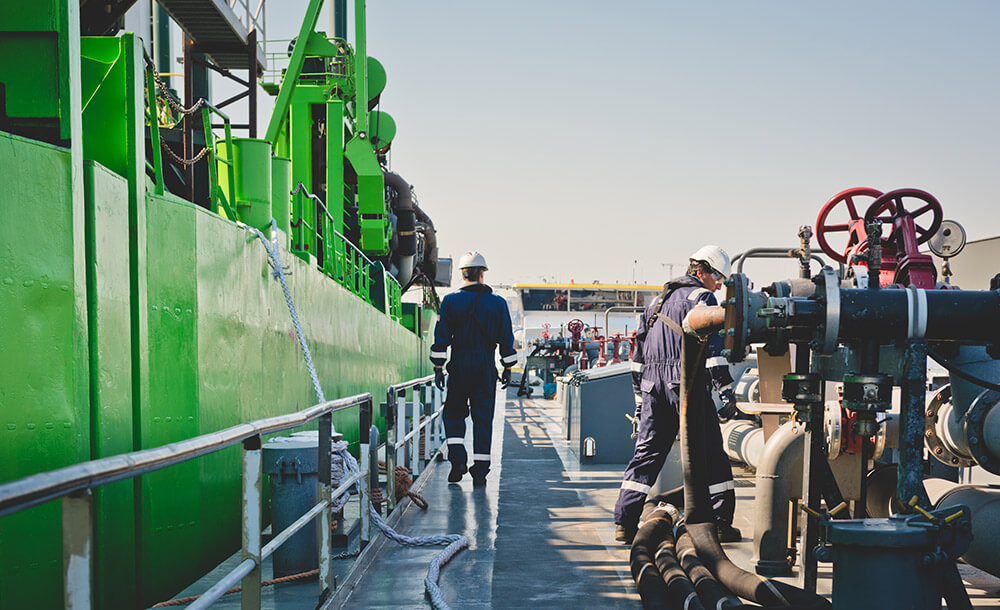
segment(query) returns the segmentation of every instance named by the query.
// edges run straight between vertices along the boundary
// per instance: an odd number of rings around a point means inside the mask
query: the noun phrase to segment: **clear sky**
[[[997,200],[1000,151],[1000,3],[993,1],[731,1],[509,1],[371,0],[367,3],[369,51],[388,69],[388,84],[381,103],[398,124],[391,165],[416,187],[421,205],[434,219],[443,256],[477,248],[489,258],[491,282],[592,280],[661,283],[700,245],[713,242],[733,253],[753,247],[795,247],[797,227],[814,222],[822,204],[835,193],[854,186],[925,188],[942,202],[945,216],[963,223],[971,240],[1000,234]],[[305,0],[268,1],[268,38],[290,38],[298,29]],[[795,274],[790,263],[747,265],[757,284]]]

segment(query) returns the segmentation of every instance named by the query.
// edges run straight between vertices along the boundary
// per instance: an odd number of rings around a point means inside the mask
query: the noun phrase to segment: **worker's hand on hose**
[[[501,374],[500,379],[501,388],[506,389],[511,381],[511,368],[504,368]]]
[[[727,421],[735,418],[741,413],[737,407],[735,397],[733,391],[728,388],[720,391],[720,397],[723,404],[722,408],[718,412],[718,416],[721,421]]]
[[[445,388],[445,375],[443,369],[436,367],[434,370],[434,375],[435,377],[434,382],[437,388],[443,391]]]
[[[638,413],[641,408],[643,400],[642,393],[640,392],[634,392],[634,399],[636,407],[636,413]]]

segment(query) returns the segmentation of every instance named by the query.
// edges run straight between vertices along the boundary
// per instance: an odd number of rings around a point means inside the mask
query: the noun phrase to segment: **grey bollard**
[[[318,437],[299,436],[292,438],[275,438],[263,446],[263,466],[269,480],[272,524],[272,533],[276,535],[293,523],[318,502]],[[318,563],[316,528],[307,526],[301,529],[273,553],[273,570],[275,578],[317,569]]]

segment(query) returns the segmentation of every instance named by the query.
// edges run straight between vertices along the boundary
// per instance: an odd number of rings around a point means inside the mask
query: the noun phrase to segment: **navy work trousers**
[[[623,481],[615,508],[615,523],[628,527],[635,527],[638,523],[647,494],[655,482],[676,439],[679,429],[679,399],[678,386],[657,384],[650,392],[643,392],[639,427],[634,454],[624,473]],[[730,462],[723,448],[721,432],[717,417],[713,408],[706,426],[706,437],[704,442],[708,455],[692,457],[707,460],[710,478],[709,490],[717,522],[732,524],[735,507],[735,493]],[[708,400],[696,404],[714,405]]]
[[[491,456],[492,426],[496,395],[497,369],[492,361],[485,362],[457,357],[452,359],[448,366],[448,390],[443,412],[443,422],[447,439],[449,461],[454,464],[468,464],[468,457],[464,442],[467,418],[471,412],[473,427],[473,463],[469,472],[473,477],[484,478],[490,470]]]

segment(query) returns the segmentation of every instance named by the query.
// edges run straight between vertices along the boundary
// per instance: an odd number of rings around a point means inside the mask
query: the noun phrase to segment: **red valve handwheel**
[[[832,211],[844,203],[851,221],[861,219],[854,201],[854,197],[868,197],[876,200],[884,194],[877,189],[862,187],[856,187],[838,193],[823,206],[816,221],[816,238],[823,251],[832,258],[842,263],[847,263],[846,251],[848,244],[839,251],[833,248],[827,240],[827,234],[842,232],[847,233],[850,229],[850,223],[838,224],[827,224],[827,220]]]
[[[574,319],[567,323],[567,329],[570,333],[575,334],[581,333],[584,330],[585,324],[582,320]]]
[[[908,216],[913,220],[918,245],[929,241],[936,233],[941,226],[943,215],[941,205],[934,196],[920,189],[904,188],[887,192],[873,202],[865,214],[865,221],[869,223],[877,220],[894,227],[889,236],[883,239],[884,242],[894,242],[897,238],[894,222],[899,217]],[[924,205],[908,212],[903,203],[903,198],[912,198],[922,201]],[[928,228],[921,227],[917,222],[917,218],[929,212],[933,213]]]

